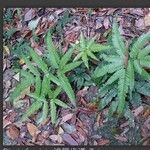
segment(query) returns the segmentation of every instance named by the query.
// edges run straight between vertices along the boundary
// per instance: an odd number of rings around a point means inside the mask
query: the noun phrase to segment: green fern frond
[[[128,85],[126,81],[126,71],[124,68],[124,71],[122,73],[120,79],[119,77],[118,88],[118,102],[119,100],[118,105],[117,111],[119,115],[122,115],[125,105],[125,101],[126,95],[128,91]]]
[[[27,71],[28,70],[23,70],[23,69],[19,71],[20,73],[20,77],[29,78],[27,79],[31,81],[35,79],[34,78],[33,74]]]
[[[48,76],[52,82],[53,82],[59,86],[60,86],[60,82],[58,78],[53,75],[54,74],[49,73]]]
[[[60,58],[57,52],[57,50],[54,45],[52,41],[52,38],[50,32],[48,32],[46,38],[46,42],[48,50],[48,56],[50,59],[52,65],[56,68],[60,67],[58,65],[60,61]]]
[[[72,70],[77,67],[83,62],[81,61],[76,61],[71,63],[70,63],[65,66],[62,71],[64,72],[62,73],[65,73]]]
[[[18,84],[13,92],[10,96],[10,99],[14,102],[19,98],[20,98],[22,92],[26,89],[32,85],[34,80],[33,81],[26,79],[23,80]]]
[[[85,53],[81,56],[84,63],[87,68],[89,69],[88,60],[87,54]]]
[[[40,75],[36,67],[34,67],[31,63],[28,58],[23,55],[22,57],[24,60],[27,66],[31,73],[32,72],[35,76],[39,76]]]
[[[46,120],[48,115],[49,109],[48,103],[45,99],[43,102],[44,102],[42,111],[42,115],[38,121],[36,122],[41,123]]]
[[[112,32],[112,41],[113,45],[116,49],[116,51],[120,57],[121,56],[123,59],[126,49],[123,39],[118,29],[119,29],[119,28],[116,22],[113,23]]]
[[[119,79],[122,74],[123,69],[117,71],[107,80],[106,85],[112,84],[114,82],[118,79]]]
[[[111,89],[105,96],[103,99],[102,98],[99,104],[99,108],[100,110],[106,107],[112,100],[117,94],[117,90],[115,89]]]
[[[50,113],[52,124],[55,124],[57,116],[56,106],[54,100],[52,99],[50,103]]]
[[[130,55],[132,58],[136,58],[139,52],[144,46],[149,39],[150,41],[150,31],[145,34],[142,34],[133,45],[131,49]]]
[[[134,80],[135,82],[134,69],[133,62],[129,60],[128,61],[128,65],[126,71],[127,82],[129,86],[130,90],[130,95],[132,98],[132,92],[134,88]]]
[[[100,52],[112,49],[112,47],[108,45],[104,45],[96,43],[93,43],[89,49],[93,52]]]
[[[37,53],[31,48],[29,49],[30,53],[30,54],[33,60],[39,67],[44,73],[47,73],[48,68],[47,65]]]
[[[147,55],[150,54],[150,45],[148,45],[148,46],[141,50],[138,55],[138,59],[142,58]]]
[[[135,71],[141,75],[142,73],[142,68],[139,63],[138,60],[134,60],[134,65]]]
[[[112,62],[117,63],[122,63],[123,65],[123,60],[117,55],[111,55],[109,56],[105,54],[102,54],[101,56],[104,60],[108,62],[110,62],[114,63]]]
[[[145,58],[147,57],[143,58],[143,60],[140,60],[140,64],[142,67],[146,67],[150,68],[150,59],[149,61]]]
[[[75,48],[75,47],[71,48],[62,56],[62,57],[60,61],[60,65],[62,69],[70,59],[72,55]]]
[[[110,86],[106,85],[104,85],[99,89],[98,93],[100,97],[104,97],[107,93],[107,92],[113,88],[115,88],[114,85],[108,85]]]
[[[38,101],[35,101],[27,110],[22,116],[21,119],[21,121],[24,121],[30,116],[37,111],[42,107],[42,102]]]
[[[81,52],[78,54],[77,55],[74,59],[73,61],[77,61],[78,60],[82,57],[83,53],[84,52]]]
[[[55,99],[55,103],[59,106],[60,106],[64,108],[69,108],[69,106],[62,101],[58,99]]]
[[[41,96],[45,96],[49,93],[50,87],[50,78],[48,78],[48,75],[44,75],[42,83],[41,94]]]
[[[146,80],[149,82],[150,82],[150,73],[149,73],[142,68],[142,72],[141,76]]]
[[[89,49],[90,48],[92,44],[94,44],[95,39],[96,41],[97,36],[94,36],[94,37],[90,39],[87,43],[87,49]]]
[[[64,90],[68,96],[71,102],[75,107],[76,105],[75,100],[75,96],[71,86],[68,79],[67,79],[63,73],[59,72],[56,74],[58,74],[58,78],[59,78],[62,89],[64,89]]]
[[[86,46],[86,42],[84,37],[83,32],[81,32],[80,37],[80,46],[82,50],[85,50]]]
[[[109,109],[108,114],[110,117],[116,112],[118,105],[118,101],[112,101]]]
[[[53,93],[53,94],[52,98],[55,99],[60,93],[62,89],[61,87],[57,87]]]
[[[136,86],[135,87],[136,91],[143,95],[150,96],[150,83],[145,82],[141,83],[142,82],[136,82]]]
[[[41,91],[41,84],[42,82],[40,76],[36,76],[35,81],[35,93],[38,95],[40,95]]]
[[[93,59],[97,60],[98,61],[99,61],[97,57],[90,51],[87,51],[87,55]]]

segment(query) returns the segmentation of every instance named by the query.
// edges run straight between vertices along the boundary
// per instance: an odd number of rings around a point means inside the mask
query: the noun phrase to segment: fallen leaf
[[[145,29],[144,19],[142,18],[139,19],[135,21],[135,26],[140,29],[143,30],[141,29]]]
[[[128,140],[128,139],[122,136],[116,135],[115,138],[116,139],[122,142],[127,142]]]
[[[35,17],[34,10],[35,9],[31,9],[28,11],[27,12],[24,16],[24,21],[29,21]]]
[[[73,116],[73,114],[71,113],[69,114],[68,114],[62,117],[62,119],[60,123],[60,125],[71,119]]]
[[[103,26],[102,23],[102,19],[100,18],[99,17],[96,21],[96,30],[102,27]]]
[[[144,123],[144,124],[150,131],[150,116]]]
[[[101,139],[98,141],[98,145],[107,145],[111,142],[109,140],[105,139]]]
[[[62,137],[65,142],[70,145],[78,145],[78,143],[70,136],[72,135],[67,134],[63,134],[63,136]]]
[[[26,95],[28,95],[30,92],[30,86],[28,87],[22,91],[20,96],[22,100]]]
[[[82,97],[83,97],[88,93],[87,89],[88,91],[88,87],[84,87],[83,89],[77,92],[77,96]]]
[[[27,128],[31,136],[34,137],[37,135],[37,131],[39,131],[37,127],[33,124],[31,123],[27,123]]]
[[[58,134],[58,139],[57,140],[59,144],[62,143],[63,140],[61,136]]]
[[[76,131],[76,129],[75,125],[70,124],[66,123],[64,123],[63,122],[62,127],[64,130],[66,132],[70,134]]]
[[[25,64],[24,58],[23,60],[22,57],[19,61],[20,66],[21,65]]]
[[[20,80],[20,73],[18,73],[14,75],[13,78],[19,82]]]
[[[6,132],[7,136],[13,140],[17,139],[19,137],[20,133],[19,129],[14,125],[11,125],[7,127]]]
[[[138,108],[132,111],[135,117],[137,116],[141,113],[142,113],[144,109],[143,106],[139,106]]]
[[[31,20],[28,25],[29,29],[32,30],[36,28],[41,18],[40,16],[39,18],[38,18],[35,20]]]
[[[7,80],[5,84],[5,88],[8,88],[6,89],[10,88],[11,84],[10,80]]]
[[[11,124],[12,123],[8,120],[4,118],[3,119],[3,128],[4,128]]]
[[[107,16],[104,20],[103,24],[104,24],[105,29],[108,29],[109,27],[110,21],[109,23],[109,18]]]
[[[147,108],[144,112],[143,116],[146,117],[150,116],[150,108]]]
[[[3,46],[4,52],[6,52],[7,55],[10,55],[10,51],[8,47],[9,46]]]
[[[61,134],[59,135],[64,134],[64,130],[60,127],[59,126],[58,134]]]
[[[57,141],[58,139],[58,135],[50,135],[49,138],[53,141]]]
[[[144,21],[146,27],[150,26],[150,11],[146,16],[145,14]]]

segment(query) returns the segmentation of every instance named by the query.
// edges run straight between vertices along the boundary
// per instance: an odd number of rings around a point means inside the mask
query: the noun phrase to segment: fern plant
[[[11,96],[11,98],[13,101],[14,105],[20,99],[20,95],[22,91],[28,87],[33,86],[35,87],[35,91],[33,93],[27,94],[35,100],[22,117],[22,122],[32,114],[42,108],[43,113],[39,122],[41,122],[46,119],[47,116],[49,111],[49,104],[48,100],[50,100],[50,112],[52,120],[52,123],[55,123],[56,119],[56,105],[67,108],[68,106],[62,101],[57,98],[61,91],[65,91],[69,98],[72,104],[76,107],[75,96],[71,86],[68,79],[65,74],[65,73],[70,71],[78,66],[83,62],[81,61],[72,62],[68,63],[70,61],[74,48],[69,49],[62,57],[58,54],[57,50],[54,45],[52,41],[52,38],[49,32],[48,33],[46,37],[46,42],[48,50],[47,58],[50,62],[51,63],[46,63],[45,58],[43,58],[36,53],[32,48],[29,49],[30,55],[32,60],[31,60],[27,57],[24,54],[22,57],[24,60],[27,66],[27,70],[21,70],[21,76],[23,79],[17,86]],[[34,60],[34,64],[32,63]]]
[[[105,65],[102,67],[97,67],[95,71],[94,70],[94,75],[96,78],[103,77],[107,77],[103,86],[103,91],[108,92],[106,97],[100,102],[101,108],[103,108],[111,102],[114,96],[116,100],[112,102],[112,106],[114,106],[110,108],[114,111],[112,112],[117,111],[120,117],[124,112],[124,110],[126,103],[126,99],[128,92],[130,96],[130,99],[132,99],[132,94],[135,89],[135,73],[137,73],[147,81],[150,82],[150,75],[146,70],[144,67],[150,67],[150,47],[148,46],[144,47],[150,39],[150,32],[147,32],[147,33],[140,36],[136,41],[132,43],[130,47],[126,47],[122,37],[118,29],[118,26],[116,22],[113,23],[112,32],[112,44],[115,51],[112,52],[107,55],[102,53],[101,58],[105,60]],[[107,91],[110,89],[110,92]]]
[[[89,40],[84,37],[82,32],[81,31],[80,37],[79,44],[76,45],[76,49],[78,52],[77,56],[74,59],[74,61],[79,60],[81,58],[87,68],[89,69],[89,63],[88,65],[89,58],[91,58],[98,61],[98,59],[94,54],[94,53],[102,51],[109,49],[111,49],[111,47],[109,46],[103,45],[95,42],[96,36]]]

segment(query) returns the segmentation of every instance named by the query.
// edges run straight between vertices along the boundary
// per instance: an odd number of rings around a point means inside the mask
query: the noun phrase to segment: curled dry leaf
[[[13,140],[17,139],[19,137],[20,133],[20,131],[18,127],[12,124],[13,125],[9,125],[6,129],[6,132],[7,136]]]
[[[3,118],[3,128],[4,128],[11,124],[11,121],[7,120],[7,118]]]

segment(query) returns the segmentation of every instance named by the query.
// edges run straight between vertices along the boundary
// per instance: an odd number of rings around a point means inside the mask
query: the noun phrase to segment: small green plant
[[[3,17],[4,21],[9,22],[13,20],[13,13],[12,8],[8,8],[4,10],[4,16]]]
[[[81,31],[79,44],[76,45],[76,48],[78,52],[77,56],[74,59],[74,61],[79,60],[81,58],[87,68],[89,69],[89,63],[88,65],[89,58],[91,58],[98,61],[98,59],[94,54],[94,53],[110,49],[112,48],[109,46],[103,45],[95,42],[96,36],[89,40],[84,37],[82,32]]]
[[[150,67],[150,46],[148,45],[144,47],[150,39],[150,32],[146,32],[148,33],[142,35],[134,42],[128,47],[126,47],[122,37],[119,32],[117,23],[116,22],[113,24],[112,33],[112,41],[113,47],[115,51],[111,52],[108,54],[102,54],[101,57],[105,61],[105,65],[101,67],[97,67],[95,71],[94,72],[94,76],[97,78],[101,77],[106,77],[103,86],[100,90],[100,94],[103,98],[100,102],[100,108],[102,109],[109,104],[112,100],[110,111],[111,110],[112,113],[117,111],[120,117],[125,112],[126,100],[127,95],[129,94],[131,100],[133,97],[133,91],[135,91],[135,84],[136,74],[138,74],[145,80],[149,82],[150,82],[150,74],[146,71],[145,67]],[[150,93],[150,89],[148,89],[148,93]],[[115,97],[115,101],[112,101],[114,99]]]
[[[66,10],[63,14],[63,15],[55,24],[50,30],[50,32],[52,35],[55,31],[57,33],[59,37],[63,38],[63,36],[62,36],[63,34],[63,30],[66,24],[69,23],[72,19],[73,21],[73,16],[70,16],[69,10]]]
[[[65,75],[65,73],[70,71],[78,66],[83,62],[81,61],[71,62],[69,63],[70,60],[73,52],[74,48],[70,48],[62,57],[58,54],[57,50],[54,45],[52,41],[52,37],[48,31],[46,38],[47,49],[48,48],[47,58],[39,56],[33,49],[29,48],[29,52],[32,60],[24,55],[22,57],[27,65],[27,69],[25,70],[21,69],[21,76],[23,80],[18,84],[11,96],[11,98],[13,101],[14,106],[20,98],[21,92],[25,89],[29,87],[34,86],[35,87],[35,91],[29,94],[28,95],[35,99],[34,100],[34,101],[24,114],[21,119],[23,122],[27,118],[32,114],[42,108],[43,113],[41,117],[40,122],[41,122],[47,117],[49,110],[49,105],[48,105],[50,102],[50,114],[52,119],[52,123],[55,123],[56,119],[56,105],[66,108],[68,107],[65,103],[57,98],[57,97],[61,92],[62,90],[65,91],[69,98],[72,104],[76,107],[76,105],[75,96],[71,86],[68,79]],[[49,63],[46,63],[46,59]]]
[[[91,77],[90,76],[86,71],[86,69],[84,65],[83,65],[79,68],[75,68],[71,76],[70,77],[70,81],[74,83],[76,86],[78,90],[79,90],[89,82],[91,81]]]

